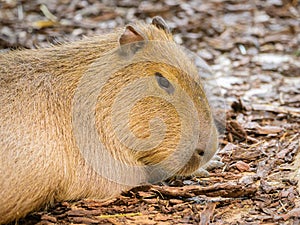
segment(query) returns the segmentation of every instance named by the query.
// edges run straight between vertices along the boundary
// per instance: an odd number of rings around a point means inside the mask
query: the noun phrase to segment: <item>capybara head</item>
[[[196,67],[183,49],[174,42],[171,34],[164,21],[159,17],[155,17],[151,25],[140,23],[127,26],[119,38],[119,47],[95,61],[85,72],[75,95],[76,114],[82,116],[84,110],[95,114],[85,114],[83,121],[87,121],[94,116],[94,122],[83,134],[89,145],[80,147],[87,162],[98,172],[109,179],[122,183],[131,184],[131,179],[127,176],[134,177],[133,183],[158,181],[174,175],[189,175],[208,162],[215,153],[217,148],[217,133],[210,107],[201,83]],[[109,176],[108,168],[93,162],[104,158],[113,166]],[[92,93],[98,93],[92,101],[96,103],[93,109],[83,103],[87,103],[83,99],[91,99]],[[125,174],[124,179],[113,175],[118,167]],[[97,135],[93,134],[92,126],[96,127]],[[95,148],[94,154],[91,154],[90,148]],[[91,137],[97,137],[96,141],[91,141]],[[110,156],[104,157],[106,152],[110,152]],[[101,153],[95,149],[104,149]],[[82,125],[77,125],[76,130]],[[109,68],[107,65],[112,62]],[[88,153],[83,150],[87,149]]]

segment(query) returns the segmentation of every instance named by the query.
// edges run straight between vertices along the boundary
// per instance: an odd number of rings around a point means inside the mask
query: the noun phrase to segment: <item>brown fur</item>
[[[113,33],[76,42],[64,44],[45,49],[14,51],[0,55],[0,186],[0,223],[6,223],[24,216],[30,212],[55,201],[70,200],[85,198],[107,199],[118,194],[123,190],[127,190],[130,186],[111,181],[98,175],[82,158],[74,140],[72,128],[72,102],[78,85],[83,75],[97,59],[107,52],[118,47],[121,42],[129,43],[143,39],[173,42],[171,34],[157,26],[138,23],[128,31],[137,31],[138,39],[126,38],[120,39],[124,33],[124,29],[117,30]],[[100,139],[116,159],[131,165],[152,165],[158,163],[167,158],[173,153],[180,138],[181,120],[172,105],[158,98],[151,96],[137,102],[135,106],[130,113],[130,128],[135,135],[140,138],[150,137],[149,122],[153,117],[160,117],[167,125],[165,138],[163,142],[150,151],[142,152],[135,151],[126,147],[117,139],[110,122],[112,102],[118,92],[127,84],[138,78],[152,75],[158,71],[174,84],[175,90],[181,89],[186,91],[193,101],[198,111],[201,130],[199,149],[206,149],[203,156],[199,156],[197,150],[188,161],[185,167],[174,172],[179,175],[187,175],[192,173],[207,162],[215,153],[217,146],[217,134],[205,95],[201,87],[180,70],[160,62],[139,62],[113,74],[102,90],[99,96],[96,108],[96,119],[97,129]],[[167,51],[178,60],[178,64],[182,63],[182,67],[193,67],[182,52],[175,48]],[[161,91],[154,78],[148,85],[150,91]],[[173,96],[178,99],[177,103],[184,112],[187,107],[184,102],[180,102],[180,92]],[[164,165],[166,170],[174,170],[171,163]],[[185,134],[193,136],[192,129]],[[106,67],[114,67],[113,62]],[[121,174],[123,171],[114,171]],[[180,160],[180,155],[176,159]]]

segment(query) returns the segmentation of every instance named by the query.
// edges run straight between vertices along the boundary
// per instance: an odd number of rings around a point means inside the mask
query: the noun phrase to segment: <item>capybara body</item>
[[[140,170],[140,179],[134,180],[136,176],[110,164],[107,160],[100,157],[95,159],[100,165],[118,176],[133,179],[127,183],[101,176],[83,155],[74,134],[74,115],[80,119],[81,114],[74,110],[80,84],[84,90],[83,75],[95,73],[95,84],[98,80],[97,75],[104,71],[97,71],[97,59],[105,71],[113,71],[117,62],[109,61],[102,63],[105,59],[104,55],[114,49],[116,56],[122,58],[134,57],[140,50],[147,47],[147,42],[158,41],[165,43],[172,43],[171,47],[166,49],[160,48],[163,54],[170,55],[187,71],[194,74],[190,75],[178,68],[163,62],[139,61],[114,72],[97,93],[97,101],[95,105],[95,126],[100,141],[114,159],[130,166],[150,166],[159,164],[162,171],[167,170],[167,174],[190,175],[211,159],[217,149],[217,133],[206,97],[201,86],[192,79],[197,72],[193,65],[182,51],[178,50],[167,27],[161,18],[154,18],[152,24],[137,23],[103,36],[88,38],[78,42],[63,44],[45,49],[13,51],[0,55],[0,193],[0,223],[6,223],[25,216],[26,214],[43,206],[58,201],[86,198],[106,199],[116,195],[138,184],[140,180],[150,182],[154,179],[148,178],[147,171]],[[148,79],[144,92],[155,93],[137,100],[129,113],[128,127],[138,139],[150,138],[151,119],[158,117],[166,124],[163,141],[148,151],[136,151],[122,143],[117,133],[124,132],[121,117],[137,91],[133,87],[119,102],[120,107],[113,122],[113,101],[124,88],[134,81],[138,81],[142,77]],[[175,150],[182,136],[195,137],[192,128],[194,117],[189,115],[190,105],[183,99],[184,91],[197,111],[197,126],[200,132],[196,137],[198,141],[196,145],[185,143],[179,155]],[[182,167],[176,167],[184,154],[185,149],[193,151]],[[172,154],[172,162],[166,159]],[[83,101],[89,102],[88,94]],[[161,100],[157,95],[166,96]],[[126,45],[138,43],[127,48]],[[169,98],[171,103],[164,100]],[[116,128],[118,132],[113,132]]]

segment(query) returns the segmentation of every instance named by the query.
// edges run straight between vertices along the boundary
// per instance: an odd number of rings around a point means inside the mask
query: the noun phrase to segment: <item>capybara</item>
[[[199,77],[198,71],[185,50],[174,42],[171,32],[163,19],[159,17],[154,17],[151,24],[140,22],[130,24],[109,34],[88,38],[71,43],[64,43],[46,48],[23,50],[15,50],[0,54],[0,219],[0,223],[6,223],[23,217],[33,211],[58,201],[92,198],[103,200],[113,197],[130,188],[143,183],[154,182],[176,175],[183,176],[192,174],[209,161],[215,153],[218,145],[218,135],[209,104]]]

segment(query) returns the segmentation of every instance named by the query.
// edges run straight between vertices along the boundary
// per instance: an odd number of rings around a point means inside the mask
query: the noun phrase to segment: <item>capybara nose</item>
[[[195,151],[200,157],[203,157],[205,152],[204,151],[202,148],[196,148]]]

